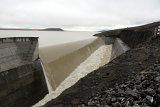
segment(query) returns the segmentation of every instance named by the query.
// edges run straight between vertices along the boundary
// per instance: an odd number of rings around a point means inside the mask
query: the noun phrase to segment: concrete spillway
[[[115,58],[123,53],[128,50],[129,50],[129,47],[125,45],[122,41],[117,38],[118,39],[106,38],[104,36],[103,40],[102,38],[98,38],[89,42],[88,43],[88,44],[81,48],[61,57],[54,61],[50,63],[45,63],[46,61],[42,59],[44,58],[45,60],[44,56],[41,56],[42,62],[45,67],[46,78],[48,79],[50,87],[51,86],[55,86],[50,88],[55,89],[50,91],[50,92],[45,98],[35,105],[33,106],[40,106],[51,100],[55,98],[60,94],[66,89],[75,84],[79,79],[84,77],[85,76],[89,73],[108,63],[111,60]],[[74,45],[77,43],[73,43]],[[46,54],[45,54],[46,56],[48,55]]]
[[[42,61],[45,72],[50,85],[51,91],[55,90],[64,79],[77,67],[83,62],[96,50],[102,45],[104,45],[104,43],[100,38],[98,39],[92,39],[80,41],[69,43],[60,45],[52,46],[54,47],[41,48],[40,51],[40,57]],[[83,47],[78,47],[81,46]],[[62,52],[57,52],[60,51]],[[82,46],[83,45],[85,46]],[[61,55],[62,54],[64,55]]]

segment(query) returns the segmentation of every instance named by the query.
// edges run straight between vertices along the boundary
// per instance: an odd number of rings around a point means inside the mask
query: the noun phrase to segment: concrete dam
[[[48,92],[42,67],[39,59],[38,48],[38,38],[34,37],[29,37],[31,38],[26,37],[22,37],[20,38],[0,38],[0,86],[1,84],[0,91],[0,106],[3,107],[25,107],[30,106],[34,104],[38,101],[42,99]]]
[[[89,73],[108,63],[111,60],[122,54],[130,48],[124,44],[119,38],[115,38],[102,36],[103,37],[96,37],[98,38],[76,41],[77,42],[66,43],[54,46],[50,46],[45,48],[39,48],[38,41],[38,37],[21,37],[1,38],[0,41],[0,71],[1,80],[0,81],[1,85],[0,98],[0,106],[5,107],[27,107],[32,105],[36,106],[40,106],[55,98],[59,95],[66,89],[70,87],[76,83],[79,79],[84,77]]]

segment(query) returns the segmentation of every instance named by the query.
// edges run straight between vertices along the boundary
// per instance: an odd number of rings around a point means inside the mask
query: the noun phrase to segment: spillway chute
[[[66,55],[48,64],[48,67],[51,67],[50,70],[58,70],[51,72],[54,74],[49,73],[49,76],[53,75],[58,77],[54,77],[54,80],[55,81],[59,83],[56,88],[56,89],[50,92],[45,98],[35,105],[35,106],[39,106],[44,104],[50,100],[55,98],[59,95],[66,89],[70,87],[76,83],[77,81],[96,69],[100,68],[99,67],[104,65],[109,62],[111,54],[111,50],[112,46],[110,45],[105,45],[104,40],[103,40],[100,38],[96,38],[96,39],[81,48]],[[49,79],[53,79],[53,78],[47,77]],[[45,71],[46,73],[49,71]],[[67,70],[67,74],[66,72]],[[62,75],[64,76],[61,76]],[[59,79],[61,80],[58,80]]]

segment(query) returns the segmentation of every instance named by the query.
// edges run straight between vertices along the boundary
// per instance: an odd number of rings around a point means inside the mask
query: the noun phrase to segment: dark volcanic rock
[[[106,99],[106,103],[109,106],[117,107],[126,106],[136,106],[134,107],[141,106],[156,106],[156,107],[160,106],[160,100],[159,87],[156,87],[154,90],[153,87],[154,87],[158,84],[156,83],[158,82],[154,81],[157,77],[157,73],[159,75],[160,73],[154,69],[154,66],[152,66],[135,75],[133,74],[124,82],[117,84],[116,82],[115,86],[117,87],[107,89],[101,93],[104,93],[102,94],[98,94],[101,96],[97,97],[100,99],[96,99],[94,98],[96,97],[92,96],[87,100],[94,100],[94,103],[97,100],[102,99]],[[133,84],[134,87],[138,85],[141,89],[142,87],[143,86],[138,84],[141,84],[141,81],[135,81],[136,79],[141,77],[142,75],[144,76],[143,81],[148,81],[148,79],[150,83],[152,83],[153,84],[147,87],[149,88],[144,88],[143,90],[139,90],[139,91],[134,88],[133,89],[129,88],[129,84]],[[121,91],[118,90],[124,90],[126,91],[122,93]],[[94,106],[94,105],[90,103],[90,107]],[[101,106],[103,106],[103,103],[100,102]],[[151,71],[153,75],[150,76],[150,74]],[[115,90],[116,92],[118,94],[115,94]],[[149,76],[151,77],[149,79],[148,76]],[[149,82],[145,82],[145,84],[147,83]],[[156,66],[160,66],[160,63],[159,65]],[[79,105],[80,107],[82,106],[80,105]],[[128,85],[125,84],[127,83]],[[157,93],[156,91],[157,89]],[[153,79],[150,79],[151,78]]]

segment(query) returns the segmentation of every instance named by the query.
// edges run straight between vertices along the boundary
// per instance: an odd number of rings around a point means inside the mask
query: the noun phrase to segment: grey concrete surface
[[[43,98],[48,92],[42,67],[39,59],[38,50],[38,38],[29,37],[23,38],[0,38],[0,107],[28,107],[34,104]]]
[[[0,73],[1,71],[5,71],[11,69],[12,69],[21,65],[24,65],[28,63],[37,59],[38,57],[38,38],[27,38],[23,37],[25,38],[0,38]]]
[[[112,60],[120,55],[124,53],[130,49],[125,43],[118,38],[117,37],[114,41],[114,43],[112,45],[111,58],[110,60]]]
[[[111,60],[112,60],[120,55],[124,53],[130,49],[131,48],[127,46],[123,41],[118,38],[106,37],[102,35],[101,37],[105,42],[106,45],[108,45],[112,44],[112,48],[110,61]]]

